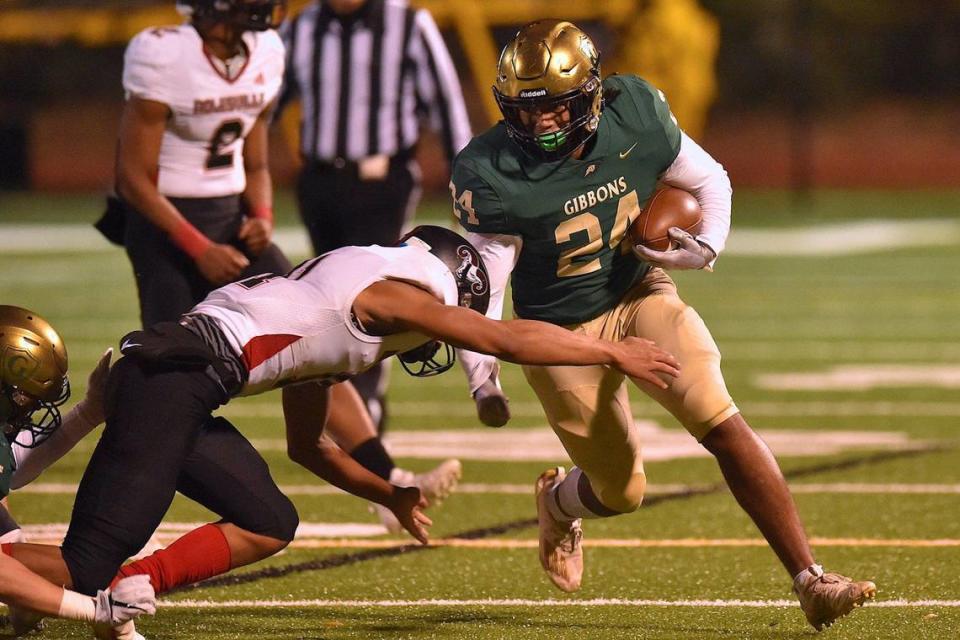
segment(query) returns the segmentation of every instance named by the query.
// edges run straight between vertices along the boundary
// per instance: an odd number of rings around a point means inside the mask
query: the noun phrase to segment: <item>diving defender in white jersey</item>
[[[410,534],[426,544],[429,519],[420,512],[423,504],[418,488],[393,486],[365,469],[321,436],[328,413],[331,384],[345,379],[396,353],[419,375],[450,367],[435,356],[445,351],[440,341],[519,363],[604,364],[662,387],[678,373],[674,357],[639,337],[615,343],[581,336],[536,320],[492,321],[483,316],[489,299],[489,279],[478,252],[457,233],[438,227],[417,227],[396,247],[346,247],[305,262],[287,275],[255,277],[219,288],[178,322],[164,323],[126,335],[120,347],[125,355],[112,370],[107,389],[107,425],[81,483],[61,559],[48,554],[32,568],[83,593],[95,592],[117,578],[146,572],[158,593],[267,557],[290,543],[298,523],[296,511],[272,480],[260,455],[225,419],[210,415],[233,396],[258,394],[281,386],[290,458],[340,488],[390,508]],[[193,531],[166,549],[117,571],[123,562],[146,543],[178,490],[221,516],[221,521]]]

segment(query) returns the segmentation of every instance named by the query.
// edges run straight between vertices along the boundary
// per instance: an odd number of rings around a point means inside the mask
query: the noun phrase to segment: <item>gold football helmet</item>
[[[598,53],[591,39],[579,28],[567,21],[543,20],[525,25],[504,48],[499,61],[497,78],[493,90],[510,136],[527,152],[542,159],[555,160],[566,157],[592,136],[598,128],[603,102]],[[530,122],[524,123],[521,113],[560,111],[569,110],[569,120],[559,130],[536,134]]]
[[[56,430],[61,422],[59,407],[69,398],[70,390],[67,376],[68,360],[63,341],[51,325],[38,315],[20,307],[0,305],[0,423],[7,438],[26,447],[36,446]],[[30,437],[23,437],[23,431],[29,432]]]

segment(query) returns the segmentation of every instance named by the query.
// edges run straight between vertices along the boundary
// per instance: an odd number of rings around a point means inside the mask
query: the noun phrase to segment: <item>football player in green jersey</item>
[[[876,585],[825,572],[816,564],[793,500],[779,466],[764,442],[751,429],[728,394],[720,369],[720,352],[699,315],[682,301],[666,269],[711,269],[730,231],[731,186],[724,169],[680,129],[662,93],[639,77],[629,75],[601,78],[597,51],[589,37],[572,23],[549,20],[525,25],[502,51],[494,91],[504,120],[472,140],[455,161],[451,186],[456,215],[481,253],[490,273],[492,295],[489,314],[499,318],[506,282],[512,271],[513,310],[518,317],[553,322],[583,334],[616,340],[631,336],[648,338],[677,357],[683,370],[664,390],[639,379],[632,382],[670,411],[716,459],[736,499],[754,521],[791,576],[805,616],[818,630],[861,604],[876,592]],[[567,475],[561,467],[542,473],[536,484],[541,563],[554,584],[565,592],[580,589],[583,567],[581,519],[607,517],[634,511],[642,501],[646,485],[640,440],[630,412],[624,375],[602,367],[524,366],[525,375],[538,396],[549,421],[576,466]],[[675,228],[669,231],[676,247],[662,253],[630,245],[624,235],[659,182],[690,191],[703,208],[702,231],[695,237]],[[462,358],[479,409],[489,408],[485,422],[496,425],[508,419],[506,399],[499,387],[496,361],[465,353]]]

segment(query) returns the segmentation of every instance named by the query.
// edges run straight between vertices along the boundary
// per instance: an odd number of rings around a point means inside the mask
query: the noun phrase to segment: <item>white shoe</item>
[[[581,588],[583,570],[583,559],[581,519],[570,521],[562,521],[555,519],[547,504],[552,488],[561,483],[567,474],[562,466],[542,472],[535,485],[535,491],[539,528],[539,558],[543,568],[554,585],[566,592],[575,592]]]
[[[432,470],[414,476],[413,485],[418,487],[431,506],[438,505],[455,490],[462,475],[462,463],[456,459],[449,459],[444,461]]]
[[[391,471],[390,482],[398,486],[417,486],[427,500],[430,506],[438,505],[454,491],[462,475],[462,465],[458,459],[448,459],[429,471],[419,474],[396,467]],[[387,507],[373,502],[372,507],[383,525],[389,533],[395,534],[403,533],[404,529],[395,516]]]

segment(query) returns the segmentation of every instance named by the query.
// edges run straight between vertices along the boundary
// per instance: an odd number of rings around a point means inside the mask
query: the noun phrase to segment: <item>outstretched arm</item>
[[[412,285],[394,281],[380,281],[365,289],[354,301],[354,311],[369,317],[375,326],[385,333],[412,331],[447,342],[454,346],[489,354],[504,360],[520,364],[555,365],[609,365],[632,377],[645,380],[665,389],[669,385],[661,376],[675,377],[679,372],[679,365],[674,357],[648,340],[630,337],[620,342],[601,340],[572,332],[553,324],[530,320],[495,321],[469,309],[442,304],[429,293]]]
[[[331,440],[323,437],[323,429],[328,416],[330,388],[314,383],[306,383],[283,388],[283,407],[287,434],[288,454],[291,459],[333,485],[361,498],[381,504],[391,509],[405,528],[419,541],[426,545],[428,541],[427,527],[433,523],[421,510],[426,504],[416,487],[399,487],[391,484],[367,470],[349,456]]]

